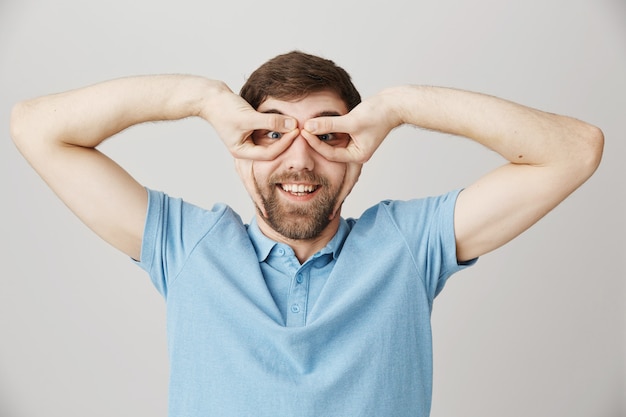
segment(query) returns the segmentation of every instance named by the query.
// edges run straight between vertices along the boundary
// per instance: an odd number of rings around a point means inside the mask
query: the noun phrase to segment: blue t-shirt
[[[149,189],[149,203],[140,263],[166,300],[168,343],[170,359],[170,417],[369,416],[429,416],[432,391],[432,351],[430,317],[433,299],[440,292],[449,276],[465,266],[457,264],[453,223],[454,207],[458,191],[437,197],[408,201],[384,201],[366,211],[358,220],[342,219],[337,235],[324,248],[301,266],[289,247],[272,241],[263,235],[254,221],[246,226],[232,209],[222,204],[206,210]]]

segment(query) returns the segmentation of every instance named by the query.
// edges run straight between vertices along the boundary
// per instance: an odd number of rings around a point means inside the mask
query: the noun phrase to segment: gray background
[[[504,248],[483,257],[476,266],[455,276],[435,303],[433,317],[435,344],[435,383],[432,416],[569,416],[617,417],[626,415],[624,395],[625,343],[625,228],[626,6],[624,0],[527,0],[512,3],[498,0],[384,1],[177,1],[0,0],[0,24],[1,205],[0,352],[0,416],[166,416],[167,372],[164,305],[142,270],[94,236],[61,204],[18,154],[8,137],[9,110],[15,101],[126,75],[150,73],[193,73],[224,80],[237,92],[248,74],[269,57],[297,48],[333,59],[349,71],[365,98],[385,87],[405,83],[441,85],[481,91],[552,112],[567,114],[600,126],[606,134],[605,159],[594,177],[535,227]],[[144,184],[208,207],[217,200],[231,203],[247,221],[252,215],[251,204],[233,169],[232,161],[210,127],[198,119],[133,127],[102,147]],[[343,213],[355,217],[365,208],[383,198],[407,198],[435,194],[466,185],[502,162],[500,157],[466,140],[407,128],[395,130],[367,166]]]

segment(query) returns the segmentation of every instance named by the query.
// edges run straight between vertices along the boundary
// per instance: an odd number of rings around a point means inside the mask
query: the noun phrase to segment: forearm
[[[382,94],[389,102],[394,112],[398,115],[400,124],[406,123],[433,130],[470,138],[497,152],[509,161],[517,164],[540,165],[568,164],[575,162],[573,158],[590,158],[589,164],[597,164],[598,152],[588,152],[590,147],[597,149],[601,132],[596,128],[578,120],[563,116],[547,113],[487,95],[445,88],[414,86],[404,86],[386,90]]]
[[[382,106],[398,116],[397,124],[406,123],[471,139],[497,152],[511,162],[488,173],[474,183],[464,188],[455,205],[454,224],[458,261],[466,261],[494,250],[520,234],[549,212],[592,175],[600,161],[603,145],[603,134],[598,128],[572,118],[547,113],[487,95],[443,88],[410,86],[387,90],[381,94],[389,106]]]
[[[17,104],[12,111],[11,128],[12,136],[19,148],[27,153],[32,148],[60,145],[64,146],[71,145],[91,148],[95,147],[107,138],[133,125],[150,121],[181,119],[199,114],[205,100],[217,91],[227,88],[223,83],[193,76],[161,75],[124,78],[105,82],[76,90],[34,99]]]

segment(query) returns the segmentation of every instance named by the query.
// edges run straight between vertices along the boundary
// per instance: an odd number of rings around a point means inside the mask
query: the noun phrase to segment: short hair
[[[322,91],[331,91],[337,94],[344,102],[349,111],[361,102],[361,96],[353,84],[350,75],[343,69],[330,60],[298,51],[294,51],[274,57],[253,72],[242,87],[240,94],[255,110],[269,97],[284,100],[292,100],[303,98],[312,93]]]

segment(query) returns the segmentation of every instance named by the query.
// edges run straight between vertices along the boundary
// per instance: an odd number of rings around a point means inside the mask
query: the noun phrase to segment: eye
[[[282,138],[283,134],[279,132],[275,131],[261,130],[257,130],[252,133],[251,137],[253,142],[257,145],[269,145]]]
[[[336,147],[346,147],[350,141],[350,136],[345,133],[329,133],[317,135],[319,140],[326,143],[331,146]]]
[[[283,134],[279,132],[273,131],[269,131],[264,135],[268,138],[273,139],[278,139],[282,138]]]

